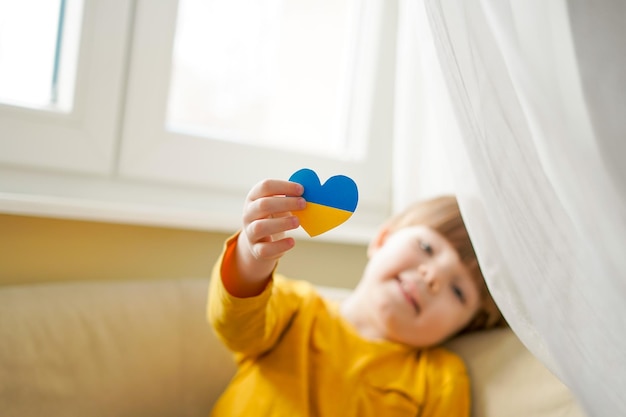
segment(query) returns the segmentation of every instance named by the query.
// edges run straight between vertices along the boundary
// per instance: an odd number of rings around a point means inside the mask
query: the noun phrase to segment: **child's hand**
[[[260,182],[253,187],[246,198],[243,211],[243,226],[238,238],[236,252],[236,272],[227,276],[223,276],[225,285],[231,294],[241,297],[249,297],[260,293],[265,287],[278,259],[295,245],[294,239],[290,237],[284,237],[284,232],[297,228],[299,224],[299,219],[290,212],[306,208],[306,202],[301,196],[304,191],[303,186],[297,183],[283,180],[268,179]]]
[[[246,199],[243,212],[243,227],[242,232],[252,256],[258,260],[274,260],[280,258],[283,254],[294,246],[294,238],[284,238],[284,232],[297,228],[299,224],[298,218],[292,215],[290,211],[301,210],[306,207],[306,201],[302,198],[303,188],[301,184],[282,180],[268,179],[256,184],[249,193]]]

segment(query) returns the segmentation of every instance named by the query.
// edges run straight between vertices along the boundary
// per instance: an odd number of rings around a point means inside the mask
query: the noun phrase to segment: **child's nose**
[[[440,275],[437,271],[435,267],[431,265],[426,265],[422,264],[418,269],[419,274],[421,278],[426,285],[427,288],[431,293],[436,294],[440,291],[441,283]]]

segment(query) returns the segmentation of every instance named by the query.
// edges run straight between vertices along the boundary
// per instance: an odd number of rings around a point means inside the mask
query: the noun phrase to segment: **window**
[[[170,130],[242,143],[338,157],[358,152],[357,144],[347,141],[346,122],[359,26],[357,9],[361,3],[354,0],[294,0],[287,2],[272,0],[219,0],[208,2],[200,0],[183,0],[179,2],[168,105],[167,123]]]
[[[114,165],[114,149],[119,120],[125,54],[129,33],[130,5],[120,2],[68,0],[62,1],[37,0],[0,1],[2,61],[0,72],[2,87],[0,103],[0,163],[10,167],[31,168],[104,175],[110,174]],[[3,190],[21,190],[17,184],[5,182]],[[13,172],[4,172],[5,177],[12,176]]]
[[[239,226],[243,195],[255,182],[266,177],[287,178],[300,167],[314,168],[323,180],[336,173],[352,176],[360,187],[359,210],[335,237],[363,241],[390,211],[391,149],[396,2],[355,0],[246,0],[123,2],[65,0],[54,4],[76,18],[80,42],[76,45],[75,87],[64,112],[5,105],[0,107],[0,192],[51,198],[34,211],[55,211],[45,207],[56,204],[57,213],[69,212],[76,217],[230,230]]]
[[[36,108],[46,108],[58,110],[71,110],[74,86],[82,2],[78,1],[23,0],[18,2],[0,1],[0,102]]]

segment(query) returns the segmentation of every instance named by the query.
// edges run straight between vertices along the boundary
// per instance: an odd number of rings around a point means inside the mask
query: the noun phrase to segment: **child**
[[[209,318],[219,337],[235,355],[239,370],[213,410],[213,416],[470,416],[469,381],[461,359],[437,345],[457,334],[503,324],[503,319],[487,290],[454,197],[443,197],[412,206],[383,225],[368,247],[369,260],[357,287],[340,306],[321,298],[310,283],[289,280],[274,273],[278,259],[294,246],[294,238],[283,236],[283,232],[299,227],[298,219],[290,213],[305,208],[301,184],[280,180],[264,180],[252,188],[244,205],[242,230],[226,242],[225,249],[213,272],[208,310]]]

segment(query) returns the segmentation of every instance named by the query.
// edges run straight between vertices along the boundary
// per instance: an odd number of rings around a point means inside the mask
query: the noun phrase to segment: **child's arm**
[[[245,201],[243,212],[243,226],[236,245],[234,256],[229,258],[227,262],[235,262],[230,268],[224,268],[223,271],[229,271],[222,276],[224,286],[231,295],[242,298],[255,296],[261,293],[266,286],[277,261],[282,255],[293,247],[295,243],[293,238],[281,236],[286,231],[299,227],[299,219],[290,212],[306,208],[306,202],[301,196],[303,192],[303,188],[301,184],[283,180],[267,179],[255,185],[248,194]]]

